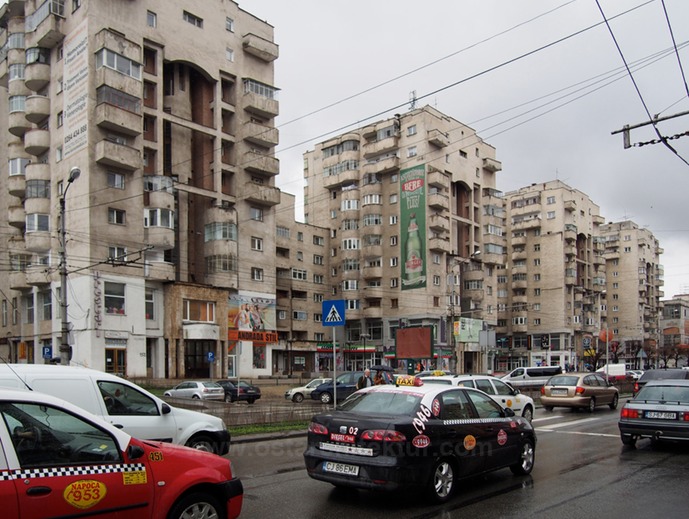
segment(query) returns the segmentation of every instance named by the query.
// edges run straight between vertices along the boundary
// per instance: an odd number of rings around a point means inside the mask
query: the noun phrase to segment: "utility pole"
[[[70,172],[60,200],[60,267],[61,289],[61,331],[60,360],[61,364],[68,365],[70,360],[69,350],[70,348],[68,338],[70,325],[67,312],[68,307],[67,302],[67,267],[66,244],[66,225],[65,221],[66,215],[66,197],[69,186],[79,177],[81,172],[78,167],[73,167]]]

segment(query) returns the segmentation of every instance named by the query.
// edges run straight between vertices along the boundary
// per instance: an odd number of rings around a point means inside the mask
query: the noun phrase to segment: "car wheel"
[[[621,440],[623,444],[624,445],[628,446],[633,447],[636,445],[637,438],[635,436],[631,435],[621,434]]]
[[[293,402],[297,403],[301,403],[304,399],[304,398],[303,394],[299,393],[295,393],[292,398]]]
[[[225,513],[215,497],[209,494],[201,492],[197,492],[188,495],[179,500],[172,508],[167,519],[207,519],[223,517]]]
[[[251,398],[247,399],[248,404],[254,404],[255,400],[254,398]]]
[[[453,464],[447,459],[441,459],[436,462],[432,473],[428,488],[429,495],[432,500],[437,503],[443,503],[450,499],[454,488],[455,477]]]
[[[615,410],[616,409],[618,405],[619,397],[617,393],[613,396],[613,399],[609,406],[611,410]]]
[[[548,412],[552,412],[554,408],[552,407],[554,406],[545,406],[545,410]]]
[[[588,411],[592,414],[595,410],[596,405],[596,401],[594,397],[591,397],[588,406]]]
[[[526,406],[523,411],[522,413],[522,417],[524,417],[527,421],[532,422],[533,418],[533,410],[531,406]]]
[[[519,462],[511,466],[510,469],[514,475],[526,475],[530,474],[533,468],[535,460],[535,451],[533,442],[529,438],[522,443]]]
[[[205,452],[215,453],[214,442],[208,436],[200,435],[194,437],[187,441],[186,446],[191,448]]]
[[[196,399],[197,400],[201,398],[199,396],[195,394],[195,395],[192,396],[192,399]]]
[[[332,399],[332,395],[330,393],[326,392],[325,392],[320,395],[320,400],[323,404],[327,404],[331,403]]]

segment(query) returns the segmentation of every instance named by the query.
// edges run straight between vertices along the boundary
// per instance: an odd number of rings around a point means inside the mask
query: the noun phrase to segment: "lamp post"
[[[365,334],[360,334],[360,339],[363,339],[363,356],[365,360],[366,346],[366,340],[370,338],[370,334],[369,334],[363,333]],[[371,364],[373,364],[373,354],[371,357]],[[367,366],[363,366],[364,368]]]
[[[60,199],[60,266],[61,288],[61,333],[60,358],[61,364],[68,365],[70,360],[68,339],[69,329],[69,321],[67,311],[68,307],[67,302],[67,267],[66,244],[66,225],[65,220],[66,214],[66,196],[70,185],[79,177],[81,172],[78,167],[73,167],[70,171],[67,181]]]

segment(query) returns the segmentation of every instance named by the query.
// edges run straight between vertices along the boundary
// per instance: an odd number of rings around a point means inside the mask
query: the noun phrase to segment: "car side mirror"
[[[144,450],[141,446],[137,445],[129,445],[127,452],[130,459],[137,459],[144,455],[145,451]]]
[[[515,412],[510,408],[505,408],[504,411],[505,416],[508,417],[513,417],[515,416]]]
[[[171,412],[171,408],[167,403],[163,403],[161,407],[161,411],[163,415],[168,414]]]

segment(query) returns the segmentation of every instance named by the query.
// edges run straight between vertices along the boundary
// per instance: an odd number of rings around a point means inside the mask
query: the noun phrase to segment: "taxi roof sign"
[[[395,384],[399,387],[401,386],[410,387],[419,387],[423,385],[423,380],[420,378],[413,375],[401,375],[396,378]]]

